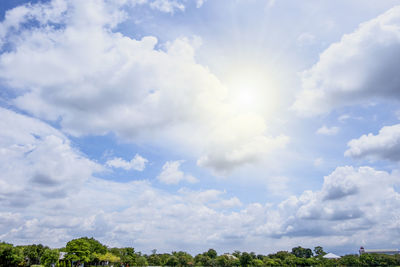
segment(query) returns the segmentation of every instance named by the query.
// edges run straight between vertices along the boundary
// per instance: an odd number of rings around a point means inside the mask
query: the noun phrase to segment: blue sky
[[[16,244],[41,243],[57,247],[76,237],[92,236],[109,246],[132,246],[144,252],[182,250],[197,253],[212,247],[221,253],[236,250],[266,253],[290,249],[295,246],[314,247],[319,245],[336,254],[355,253],[360,245],[371,248],[399,247],[400,177],[398,167],[400,148],[400,82],[398,73],[400,57],[400,1],[329,1],[247,0],[166,0],[10,1],[0,4],[0,142],[0,239]]]

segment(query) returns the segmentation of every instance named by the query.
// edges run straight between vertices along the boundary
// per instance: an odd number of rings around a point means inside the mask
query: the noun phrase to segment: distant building
[[[393,255],[400,254],[400,250],[398,249],[364,249],[364,247],[360,247],[359,254],[361,255],[366,253],[369,254],[380,254]]]
[[[237,260],[238,258],[237,257],[233,255],[228,253],[226,253],[222,254],[231,260]]]
[[[332,253],[327,253],[327,254],[323,256],[323,258],[332,259],[337,259],[341,258],[341,257]]]
[[[64,260],[65,256],[66,256],[67,252],[60,252],[59,255],[59,260]]]

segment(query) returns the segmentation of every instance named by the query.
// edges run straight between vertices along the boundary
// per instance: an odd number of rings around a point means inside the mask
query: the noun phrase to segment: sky
[[[357,252],[360,245],[369,248],[400,248],[400,0],[339,0],[335,1],[245,0],[60,0],[39,1],[7,0],[0,3],[0,240],[16,244],[40,243],[53,247],[62,247],[71,239],[84,236],[93,237],[109,247],[132,247],[147,254],[153,249],[163,252],[183,250],[195,254],[214,248],[219,254],[236,250],[267,254],[297,246],[310,247],[323,246],[326,251],[342,255]]]

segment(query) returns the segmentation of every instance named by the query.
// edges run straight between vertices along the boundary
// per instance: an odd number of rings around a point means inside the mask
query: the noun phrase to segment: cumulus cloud
[[[91,161],[83,156],[70,145],[70,141],[61,133],[57,130],[38,120],[27,117],[6,109],[0,107],[0,128],[3,129],[0,134],[0,201],[3,207],[28,206],[32,204],[37,200],[51,198],[55,199],[64,197],[75,190],[91,176],[94,172],[102,170],[101,166]]]
[[[385,159],[383,160],[400,161],[400,124],[391,126],[386,126],[381,129],[377,135],[374,135],[371,133],[367,135],[362,135],[360,138],[349,141],[348,144],[349,149],[345,152],[345,156],[349,156],[355,158],[364,158],[372,160]]]
[[[369,167],[339,167],[325,178],[321,190],[305,192],[299,196],[291,196],[277,205],[258,203],[245,204],[238,198],[220,190],[210,189],[195,191],[183,188],[173,193],[155,188],[149,181],[134,181],[123,183],[96,178],[94,174],[102,168],[72,148],[68,139],[57,130],[38,120],[4,109],[0,109],[1,122],[0,143],[0,239],[19,244],[38,242],[54,246],[63,246],[67,240],[81,236],[93,236],[110,246],[126,246],[134,243],[137,250],[153,250],[155,242],[160,251],[185,249],[191,243],[191,252],[204,251],[205,247],[216,246],[226,249],[251,249],[257,251],[274,251],[287,248],[290,242],[297,244],[306,236],[321,245],[359,246],[360,239],[371,244],[382,245],[390,238],[397,246],[400,239],[398,228],[398,215],[400,211],[399,174],[379,171]],[[187,177],[180,169],[181,161],[170,161],[165,164],[162,171],[166,182],[178,182]],[[288,179],[276,177],[285,185]]]
[[[234,168],[235,165],[242,165],[252,163],[262,158],[263,155],[268,154],[277,149],[285,147],[288,143],[290,139],[286,136],[271,137],[265,136],[266,126],[263,122],[263,118],[259,116],[245,114],[236,116],[219,124],[209,136],[209,144],[205,153],[201,156],[197,162],[197,166],[209,167],[213,169],[217,175],[225,175]]]
[[[181,164],[185,161],[180,160],[178,161],[168,161],[163,165],[161,173],[158,175],[157,179],[161,182],[167,184],[177,184],[181,182],[182,181],[186,181],[190,183],[195,183],[199,180],[193,176],[189,174],[185,174],[184,172],[180,170],[180,168]]]
[[[73,1],[55,0],[45,4],[27,5],[7,12],[5,20],[0,24],[2,41],[7,43],[10,50],[0,55],[0,77],[15,97],[9,102],[39,118],[52,121],[59,121],[63,131],[74,136],[91,135],[100,135],[112,132],[121,138],[134,142],[155,143],[173,148],[179,147],[199,158],[199,165],[216,169],[232,170],[244,163],[254,162],[266,156],[270,147],[284,147],[284,138],[267,137],[265,121],[256,114],[249,116],[248,128],[244,131],[239,124],[243,122],[242,115],[235,114],[231,105],[227,100],[227,88],[205,67],[195,61],[195,51],[200,42],[198,38],[181,38],[162,44],[153,36],[146,36],[139,40],[133,39],[116,30],[115,26],[128,17],[121,4],[149,4],[164,10],[177,7],[180,1],[121,1],[116,3],[105,1]],[[224,131],[233,134],[229,142],[215,138],[203,138],[211,132],[220,133]],[[28,21],[37,21],[41,23],[29,23],[30,27],[20,27]],[[19,27],[19,31],[12,30]]]
[[[316,131],[317,134],[324,135],[336,135],[339,131],[339,127],[334,126],[332,127],[328,127],[325,125],[324,125]]]
[[[185,226],[181,230],[196,234],[185,242],[197,241],[201,236],[193,223],[197,220],[208,220],[218,213],[215,209],[229,209],[242,204],[236,197],[224,198],[225,193],[217,190],[210,190],[194,192],[182,191],[177,195],[170,194],[152,187],[149,182],[137,181],[126,183],[111,182],[97,178],[93,174],[102,170],[101,166],[86,158],[71,146],[69,139],[57,130],[38,120],[0,107],[0,127],[4,129],[0,133],[0,239],[18,244],[38,242],[58,246],[75,237],[92,235],[110,244],[113,235],[122,237],[116,244],[120,245],[132,242],[131,238],[124,239],[123,236],[134,235],[138,243],[144,246],[153,246],[156,239],[165,235],[165,240],[161,241],[165,249],[172,245],[168,242],[177,234],[175,226]],[[179,171],[180,161],[167,163],[163,169],[171,175]],[[184,179],[194,181],[193,176],[182,174]],[[204,225],[203,229],[211,230],[211,226]],[[160,236],[152,235],[151,231],[156,231]],[[181,224],[181,219],[185,219],[187,223]],[[138,234],[146,231],[146,235]]]
[[[362,24],[352,33],[344,35],[339,43],[334,43],[321,54],[318,62],[312,68],[302,73],[302,91],[298,96],[292,108],[302,115],[307,116],[329,112],[333,108],[349,105],[364,103],[378,99],[389,99],[400,100],[399,90],[400,82],[397,71],[400,60],[400,6],[396,6],[376,18]]]
[[[114,158],[107,161],[106,164],[107,166],[115,168],[121,168],[127,170],[131,170],[131,169],[139,171],[143,171],[145,168],[148,161],[148,160],[144,158],[138,154],[137,154],[128,162],[121,158]]]
[[[387,235],[399,233],[393,231],[397,220],[397,213],[400,206],[400,194],[395,189],[399,184],[398,173],[391,174],[368,167],[355,168],[347,166],[337,168],[334,172],[324,178],[324,183],[321,190],[315,192],[306,191],[298,197],[293,196],[279,204],[278,210],[274,214],[277,220],[259,226],[259,231],[267,235],[286,236],[305,236],[309,237],[316,236],[328,236],[332,238],[342,236],[346,236],[346,242],[357,245],[357,242],[374,242],[369,238],[380,233]]]

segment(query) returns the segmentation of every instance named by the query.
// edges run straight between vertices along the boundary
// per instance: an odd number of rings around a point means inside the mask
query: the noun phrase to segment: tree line
[[[350,266],[400,266],[400,255],[364,254],[360,256],[356,255],[348,255],[344,256],[339,259],[327,259],[323,257],[326,253],[319,245],[312,250],[309,248],[304,248],[300,246],[292,248],[291,251],[281,251],[267,255],[236,251],[230,254],[227,253],[220,255],[213,249],[206,251],[195,256],[183,251],[175,251],[171,253],[158,253],[155,248],[151,254],[144,254],[135,251],[134,247],[114,248],[109,248],[93,238],[82,237],[69,241],[64,248],[56,249],[52,249],[46,246],[33,244],[34,245],[15,246],[5,242],[0,242],[0,267],[34,266],[59,267],[90,266],[112,266],[117,267],[140,266],[220,266],[224,267],[237,266]]]

